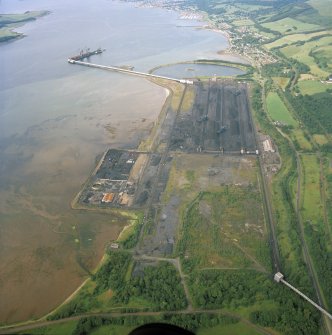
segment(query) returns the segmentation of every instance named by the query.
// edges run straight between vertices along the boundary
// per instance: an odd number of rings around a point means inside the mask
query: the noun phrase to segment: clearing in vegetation
[[[301,158],[303,173],[301,181],[302,185],[301,200],[301,212],[304,222],[308,221],[314,224],[321,224],[323,219],[323,203],[321,198],[320,183],[320,163],[318,157],[315,155],[309,155],[301,154]]]
[[[306,95],[305,94],[309,95],[313,95],[313,94],[326,92],[329,88],[332,90],[332,87],[329,86],[329,84],[323,83],[321,81],[313,80],[302,80],[297,83],[297,85],[302,95]]]
[[[267,97],[267,100],[266,98],[268,112],[272,120],[277,121],[285,125],[289,125],[294,127],[298,125],[297,121],[294,119],[276,92],[270,92]]]

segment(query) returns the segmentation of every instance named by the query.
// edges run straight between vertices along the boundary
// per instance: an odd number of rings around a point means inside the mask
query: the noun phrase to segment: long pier
[[[193,84],[193,80],[180,79],[162,76],[141,72],[131,70],[123,69],[118,67],[101,65],[88,62],[85,62],[72,59],[68,59],[69,64],[76,64],[89,67],[102,69],[104,70],[108,70],[116,72],[123,73],[136,76],[147,78],[153,78],[160,79],[169,80],[184,84]]]

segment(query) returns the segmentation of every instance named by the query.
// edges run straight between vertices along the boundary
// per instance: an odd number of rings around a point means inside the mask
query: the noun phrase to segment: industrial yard
[[[167,184],[174,154],[185,153],[199,154],[242,155],[260,153],[257,146],[248,104],[247,89],[247,84],[229,80],[219,80],[197,81],[193,84],[194,98],[191,108],[182,109],[180,105],[177,113],[170,105],[161,128],[162,130],[155,140],[156,144],[164,143],[160,152],[110,149],[104,154],[95,170],[76,199],[79,204],[84,207],[117,208],[144,208],[148,203],[159,204],[163,192]],[[175,238],[171,237],[171,241]]]
[[[87,205],[109,207],[130,207],[133,203],[136,190],[145,163],[148,158],[146,154],[142,154],[135,152],[131,152],[122,150],[110,149],[103,156],[99,164],[87,183],[79,196],[79,203]]]
[[[196,82],[195,87],[195,99],[193,109],[180,115],[175,125],[171,143],[172,150],[179,150],[188,152],[217,151],[225,153],[251,153],[255,154],[257,149],[248,105],[247,88],[247,84],[243,83],[239,83],[231,80],[211,80],[208,82]]]
[[[99,163],[80,193],[76,198],[76,202],[81,206],[89,208],[140,208],[151,207],[149,216],[154,216],[153,221],[158,221],[156,209],[159,205],[164,191],[167,184],[175,155],[184,154],[193,154],[186,159],[196,160],[195,155],[213,155],[218,154],[218,159],[210,166],[205,167],[210,180],[214,170],[218,170],[214,175],[223,175],[227,169],[222,171],[218,168],[228,164],[225,155],[240,156],[250,154],[258,155],[259,151],[257,146],[248,104],[247,84],[230,80],[213,79],[208,81],[196,81],[191,89],[194,93],[191,108],[182,108],[181,103],[177,111],[170,105],[163,121],[158,128],[159,135],[154,139],[156,150],[145,151],[109,149],[102,157]],[[166,240],[173,245],[177,229],[169,228],[164,228],[178,225],[175,213],[172,225],[166,224],[169,220],[164,218],[159,221],[163,223],[163,231],[170,230]],[[236,166],[240,163],[231,161],[229,164]],[[174,203],[171,207],[174,209],[178,205]],[[210,159],[203,158],[204,163]],[[169,248],[168,254],[174,248]],[[179,161],[178,157],[175,161]]]

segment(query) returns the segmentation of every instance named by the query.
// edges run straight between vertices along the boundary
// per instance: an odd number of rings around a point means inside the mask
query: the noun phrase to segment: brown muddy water
[[[0,250],[1,254],[0,313],[4,321],[15,321],[40,316],[63,301],[80,283],[87,274],[86,269],[93,269],[102,256],[105,245],[109,240],[116,238],[125,223],[112,215],[70,209],[70,202],[95,166],[96,157],[108,146],[136,147],[141,137],[145,136],[159,112],[166,94],[165,90],[146,81],[134,78],[127,79],[123,90],[131,93],[129,106],[128,95],[118,96],[114,99],[105,98],[115,81],[106,74],[98,80],[104,85],[90,95],[72,100],[72,94],[64,104],[72,107],[57,116],[36,123],[20,135],[13,136],[2,152],[0,201],[1,221]],[[37,96],[25,99],[29,109],[43,105],[46,111],[52,108],[52,100]],[[68,84],[68,77],[64,82],[49,83],[53,90],[65,91]],[[20,123],[30,122],[22,119]],[[29,88],[21,87],[25,92]]]
[[[80,284],[102,257],[106,243],[110,240],[115,239],[125,224],[121,219],[109,214],[75,210],[70,209],[70,203],[95,166],[97,158],[109,147],[126,148],[135,148],[142,138],[146,137],[165,100],[166,90],[143,79],[67,64],[66,59],[83,47],[102,47],[108,50],[90,61],[112,65],[131,64],[139,71],[145,71],[157,65],[208,57],[218,58],[217,52],[227,46],[227,41],[221,34],[192,28],[179,28],[178,14],[160,9],[137,8],[133,5],[104,0],[90,2],[57,0],[1,0],[0,12],[23,12],[27,10],[51,10],[51,14],[20,28],[28,37],[0,46],[0,269],[0,323],[8,323],[39,317],[49,312],[68,297]]]

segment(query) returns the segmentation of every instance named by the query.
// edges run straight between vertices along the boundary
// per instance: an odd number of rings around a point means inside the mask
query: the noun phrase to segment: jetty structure
[[[83,48],[82,51],[81,49],[78,55],[73,56],[69,57],[68,61],[71,60],[78,61],[82,60],[86,58],[88,58],[93,55],[100,54],[105,51],[107,50],[99,48],[98,49],[91,51],[90,48],[87,48],[84,52]]]
[[[116,72],[123,73],[136,76],[148,78],[153,78],[169,80],[184,84],[188,84],[192,85],[194,81],[185,79],[180,79],[163,76],[156,75],[149,73],[140,72],[132,70],[125,69],[120,67],[110,66],[101,65],[88,62],[78,61],[75,60],[70,58],[68,61],[71,64],[76,64],[94,68],[96,68],[113,71]]]
[[[181,83],[186,84],[192,85],[194,80],[180,79],[163,76],[155,75],[154,74],[135,71],[134,72],[133,67],[127,66],[123,67],[101,65],[83,61],[86,58],[88,58],[93,55],[99,54],[105,51],[105,49],[98,48],[97,50],[91,51],[88,48],[85,52],[81,50],[80,54],[75,56],[69,57],[67,61],[71,64],[75,64],[84,66],[106,70],[137,76],[147,78],[152,78],[169,80]]]
[[[300,291],[290,284],[285,280],[284,281],[284,276],[282,273],[278,272],[274,275],[274,280],[278,283],[282,283],[291,289],[298,294],[303,298],[313,305],[315,307],[324,314],[331,320],[332,320],[332,315],[316,303]]]

